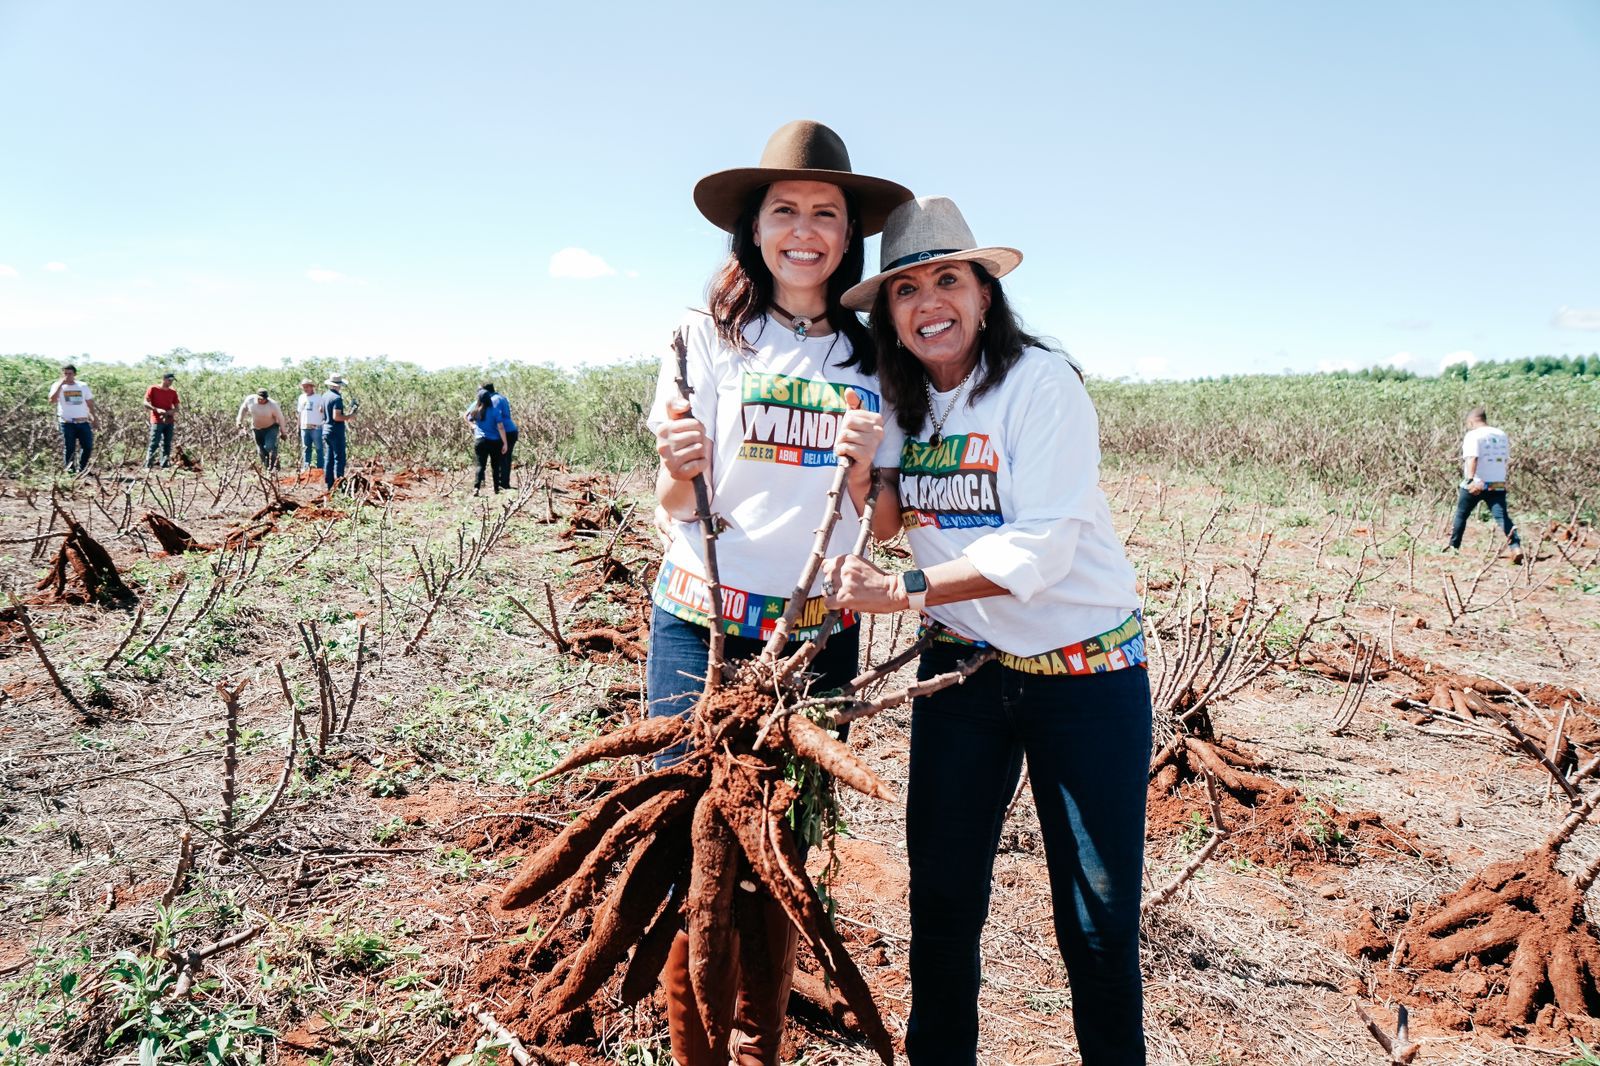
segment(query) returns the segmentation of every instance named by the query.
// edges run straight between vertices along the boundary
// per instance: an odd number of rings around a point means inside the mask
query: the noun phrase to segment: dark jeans
[[[160,448],[162,457],[161,466],[170,466],[174,427],[173,423],[158,422],[151,424],[145,464],[147,468],[154,465],[158,448]]]
[[[491,477],[495,491],[499,490],[499,452],[501,443],[497,438],[481,437],[474,440],[474,452],[476,463],[474,490],[480,490],[484,483],[486,470],[492,470]]]
[[[1513,547],[1520,546],[1520,539],[1506,507],[1507,491],[1486,489],[1475,495],[1462,488],[1458,492],[1458,498],[1454,515],[1450,543],[1451,548],[1460,548],[1467,521],[1480,502],[1488,505],[1493,518],[1499,525]]]
[[[264,465],[271,469],[276,469],[278,465],[278,446],[280,431],[280,427],[275,424],[262,429],[253,429],[254,437],[259,457]]]
[[[347,439],[346,432],[341,424],[337,433],[323,433],[323,439],[325,454],[325,460],[323,468],[325,484],[331,490],[336,480],[345,475],[347,459]]]
[[[93,448],[93,427],[89,422],[60,422],[63,439],[63,460],[65,469],[72,473],[79,473],[88,467]]]
[[[517,430],[508,430],[506,434],[506,451],[502,456],[497,447],[493,457],[495,486],[496,491],[511,489],[510,476],[515,449],[519,434]]]
[[[1042,832],[1052,893],[1056,939],[1067,969],[1077,1041],[1084,1066],[1139,1066],[1145,1062],[1139,941],[1146,790],[1152,715],[1147,671],[1140,667],[1084,676],[1032,676],[990,662],[962,684],[914,701],[907,807],[911,935],[909,967],[913,997],[906,1038],[907,1058],[917,1066],[977,1063],[980,937],[989,907],[994,862],[1005,814],[1026,757]],[[970,649],[937,646],[922,656],[919,679],[950,671]]]
[[[703,690],[709,654],[709,633],[706,628],[684,620],[653,605],[646,677],[649,716],[688,714]],[[853,626],[833,636],[810,668],[821,677],[811,686],[816,693],[840,687],[856,677],[859,654],[859,626]],[[755,638],[726,636],[723,649],[729,662],[758,655],[765,642]],[[665,764],[682,752],[676,747],[657,759],[658,765]],[[793,651],[799,645],[792,641],[786,651]]]
[[[302,455],[301,464],[302,469],[308,469],[314,465],[319,468],[324,465],[324,459],[323,438],[320,426],[300,429]],[[313,455],[316,460],[313,464]]]

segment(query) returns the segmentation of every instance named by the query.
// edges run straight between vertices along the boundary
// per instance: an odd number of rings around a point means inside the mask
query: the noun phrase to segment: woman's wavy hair
[[[763,317],[774,300],[775,282],[754,239],[755,222],[770,185],[751,192],[732,230],[728,258],[713,277],[708,287],[708,307],[720,342],[734,352],[751,349],[743,334],[745,327]],[[863,375],[876,373],[876,358],[872,335],[855,313],[842,306],[842,294],[862,279],[865,255],[859,208],[853,192],[842,188],[851,234],[841,261],[826,285],[826,312],[829,323],[851,343],[851,356],[840,365],[857,367]]]
[[[493,398],[495,394],[495,386],[489,382],[484,382],[480,387],[477,401],[470,412],[470,416],[473,421],[481,423],[493,402]]]
[[[898,424],[908,437],[916,437],[928,419],[927,375],[918,359],[899,340],[888,307],[888,281],[879,288],[870,316],[870,329],[880,353],[879,379],[886,402],[894,408]],[[979,262],[967,260],[978,282],[990,290],[990,305],[986,314],[986,326],[979,339],[980,349],[976,380],[967,397],[974,400],[997,387],[1029,346],[1064,353],[1055,342],[1029,333],[1019,317],[1010,307],[1000,282]]]

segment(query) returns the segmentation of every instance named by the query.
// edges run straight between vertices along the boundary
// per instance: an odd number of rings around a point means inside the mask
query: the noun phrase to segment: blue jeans
[[[1084,1066],[1140,1066],[1145,1062],[1139,932],[1147,780],[1152,714],[1147,670],[1134,668],[1084,676],[1033,676],[989,662],[964,683],[914,701],[907,806],[911,936],[909,967],[913,997],[906,1038],[907,1058],[917,1066],[977,1063],[980,935],[988,913],[994,861],[1006,812],[1026,756],[1044,842],[1058,946],[1066,964],[1078,1044]],[[918,675],[922,680],[952,669],[972,649],[937,645],[923,655]]]
[[[278,464],[278,444],[280,432],[280,427],[275,424],[262,429],[253,430],[259,457],[264,465],[272,469],[276,469]]]
[[[684,620],[653,605],[646,677],[649,716],[688,714],[704,689],[709,653],[709,629]],[[833,636],[810,668],[821,677],[812,686],[815,693],[841,687],[856,676],[859,653],[859,626],[853,626]],[[726,636],[723,649],[729,662],[758,655],[765,642],[756,638]],[[658,766],[681,756],[682,748],[677,747],[658,757]],[[799,646],[792,640],[786,652]]]
[[[93,448],[93,427],[88,421],[60,423],[63,439],[63,461],[65,469],[72,473],[80,473],[88,466]]]
[[[1499,525],[1513,547],[1520,546],[1520,539],[1506,507],[1507,491],[1486,489],[1475,495],[1462,488],[1458,492],[1458,498],[1454,516],[1449,547],[1460,549],[1467,521],[1480,502],[1488,505],[1493,518]]]
[[[325,460],[323,468],[325,484],[331,490],[336,480],[345,475],[347,458],[347,439],[346,432],[341,424],[337,433],[323,432],[323,441],[325,452]]]
[[[157,451],[159,446],[163,466],[170,465],[174,428],[172,423],[159,422],[151,424],[145,464],[147,468],[155,465]]]
[[[302,457],[301,465],[304,470],[313,466],[320,468],[324,465],[323,439],[320,426],[300,429]],[[314,454],[316,462],[312,462]]]

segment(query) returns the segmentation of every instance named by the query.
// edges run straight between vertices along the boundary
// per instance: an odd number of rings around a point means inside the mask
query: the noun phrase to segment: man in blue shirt
[[[347,409],[342,392],[347,383],[341,375],[334,374],[325,383],[329,391],[323,396],[325,419],[322,429],[325,456],[323,470],[325,483],[330,492],[338,479],[345,475],[347,462],[347,447],[346,424],[355,412]]]

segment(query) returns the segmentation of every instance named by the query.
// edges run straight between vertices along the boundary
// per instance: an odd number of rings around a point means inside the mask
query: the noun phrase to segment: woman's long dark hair
[[[870,316],[870,326],[878,351],[882,353],[879,377],[886,402],[894,408],[899,426],[911,438],[920,433],[929,415],[926,371],[909,349],[901,345],[888,308],[888,282],[879,288]],[[967,261],[980,285],[989,286],[990,298],[985,327],[980,336],[978,373],[969,397],[972,401],[997,387],[1029,346],[1061,351],[1056,344],[1028,332],[1017,314],[1011,309],[1000,284],[980,262]]]
[[[733,351],[744,351],[750,347],[744,336],[745,327],[765,316],[774,298],[775,282],[754,239],[754,225],[770,185],[752,191],[732,230],[729,256],[708,285],[708,305],[720,342]],[[826,284],[826,317],[838,335],[842,335],[851,343],[851,356],[839,365],[857,367],[865,375],[875,374],[876,358],[872,335],[854,312],[843,307],[841,299],[845,291],[861,281],[865,257],[859,209],[853,192],[842,188],[851,233],[843,257]]]
[[[480,387],[477,402],[470,412],[470,416],[473,421],[481,423],[492,404],[495,391],[493,383],[485,382]]]

